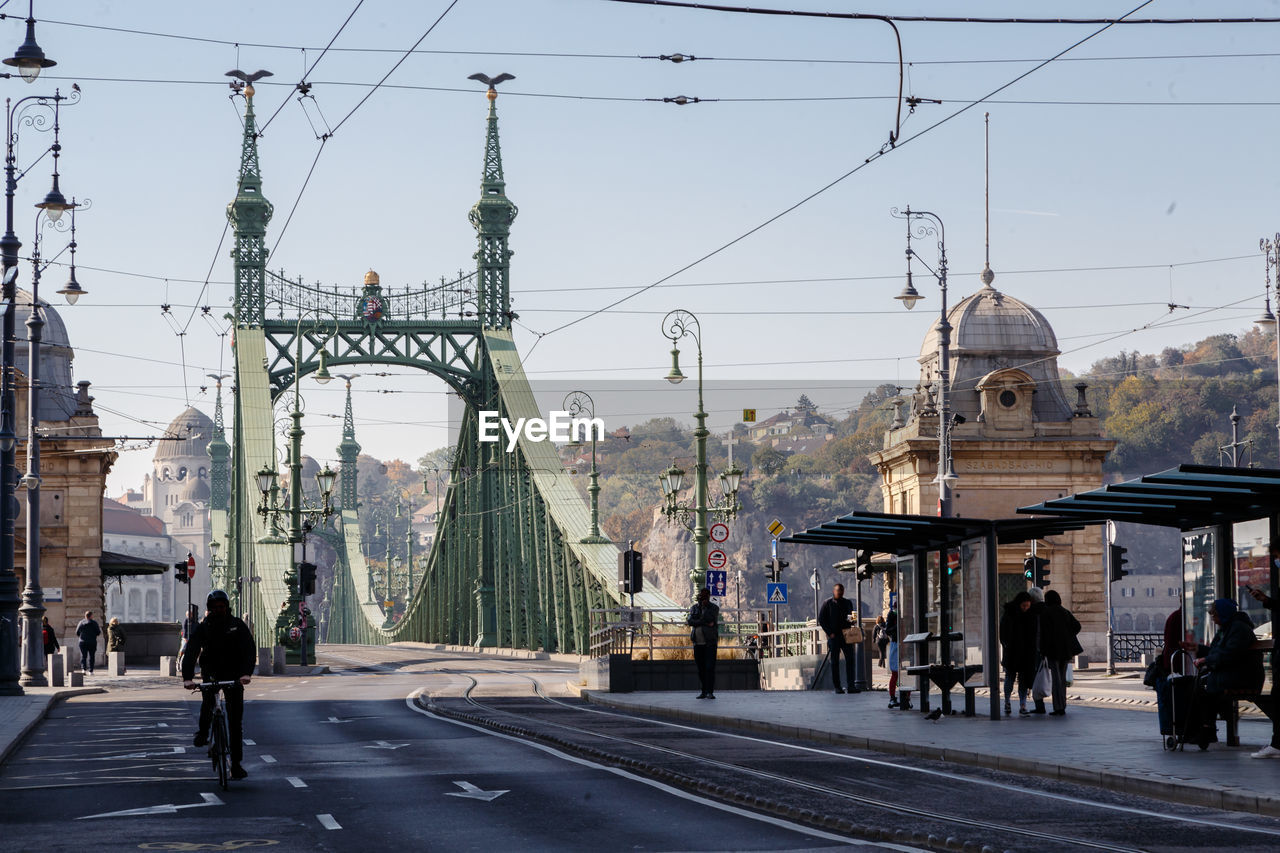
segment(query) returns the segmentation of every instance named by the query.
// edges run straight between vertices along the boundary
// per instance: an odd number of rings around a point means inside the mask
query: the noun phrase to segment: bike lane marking
[[[323,827],[329,830],[337,830],[342,828],[340,824],[335,820],[331,814],[316,814],[317,819]]]

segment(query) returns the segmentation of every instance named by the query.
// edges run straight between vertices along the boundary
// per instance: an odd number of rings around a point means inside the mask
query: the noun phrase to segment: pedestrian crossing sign
[[[783,582],[766,582],[766,599],[768,604],[788,604],[788,596],[787,583]]]

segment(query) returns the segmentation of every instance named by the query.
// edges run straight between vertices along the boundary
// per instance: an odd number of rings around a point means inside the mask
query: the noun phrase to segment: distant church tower
[[[1036,309],[995,289],[989,267],[983,273],[984,287],[951,308],[947,316],[953,328],[949,404],[958,417],[952,429],[952,452],[957,479],[953,484],[953,514],[967,517],[996,518],[1013,516],[1016,508],[1102,486],[1102,463],[1116,442],[1105,439],[1085,400],[1085,385],[1078,385],[1075,406],[1066,401],[1058,376],[1058,345],[1051,326]],[[937,513],[938,412],[935,406],[939,361],[938,334],[935,328],[926,335],[920,351],[920,379],[910,399],[902,400],[882,449],[870,456],[881,474],[884,512],[931,515]],[[1082,623],[1081,641],[1090,657],[1104,657],[1106,624],[1102,533],[1095,527],[1038,542],[1037,555],[1048,558],[1050,584]],[[1031,544],[1001,547],[998,558],[1000,605],[1026,587],[1022,565]]]
[[[192,407],[185,410],[169,425],[153,459],[153,474],[144,486],[144,499],[153,516],[165,522],[168,535],[178,543],[180,560],[188,551],[195,557],[197,573],[191,588],[191,600],[203,610],[206,597],[211,587],[208,567],[209,549],[211,538],[210,505],[212,496],[210,443],[215,439],[215,424],[206,414]]]

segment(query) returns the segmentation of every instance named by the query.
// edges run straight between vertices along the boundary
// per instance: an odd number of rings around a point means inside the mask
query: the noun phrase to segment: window
[[[1155,588],[1146,588],[1145,593],[1147,598],[1155,598]]]

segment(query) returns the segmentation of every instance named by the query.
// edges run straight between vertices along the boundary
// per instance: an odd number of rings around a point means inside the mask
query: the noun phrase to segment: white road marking
[[[382,740],[378,740],[374,745],[368,745],[364,748],[379,749],[385,749],[394,750],[408,746],[408,743],[396,744],[392,744]]]
[[[203,802],[199,803],[178,805],[172,804],[167,804],[80,817],[76,820],[113,817],[134,816],[141,816],[157,814],[172,814],[181,809],[187,809],[225,804],[213,793],[201,793]]]
[[[276,760],[273,756],[264,754],[260,756],[260,760],[264,763],[269,764],[275,764]]]
[[[256,742],[254,740],[247,738],[243,738],[242,741],[244,745],[249,746],[256,746]]]
[[[446,792],[446,796],[452,796],[482,800],[490,802],[503,794],[508,793],[510,789],[500,790],[485,791],[474,785],[465,781],[455,781],[454,784],[462,788],[462,792]]]
[[[140,752],[89,757],[76,756],[74,760],[96,760],[103,761],[108,760],[131,759],[137,759],[186,754],[186,747],[171,747],[166,751]]]
[[[335,820],[331,814],[320,814],[316,816],[321,825],[328,830],[336,830],[342,828],[340,824]]]
[[[320,722],[324,723],[337,724],[350,722],[350,720],[343,720],[336,717],[331,716],[326,720]]]
[[[288,781],[293,787],[298,788],[305,788],[309,786],[298,777],[286,777],[286,781]]]

